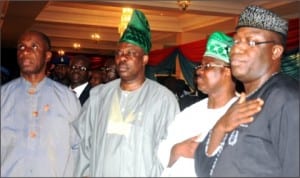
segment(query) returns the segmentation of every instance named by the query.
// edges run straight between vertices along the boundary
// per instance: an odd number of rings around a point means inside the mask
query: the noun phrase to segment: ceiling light
[[[80,48],[81,47],[80,43],[73,43],[73,48],[76,50]]]
[[[92,40],[96,42],[97,43],[98,43],[101,37],[100,36],[98,33],[95,33],[91,34],[91,36]]]
[[[191,3],[191,0],[177,0],[177,2],[178,6],[182,9],[181,10],[185,11]]]
[[[57,52],[59,56],[63,56],[65,54],[64,50],[60,49],[57,51]]]

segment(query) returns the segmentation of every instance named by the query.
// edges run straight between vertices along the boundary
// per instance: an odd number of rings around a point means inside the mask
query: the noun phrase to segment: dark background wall
[[[5,83],[7,79],[8,80],[15,78],[19,76],[19,68],[17,64],[16,51],[17,51],[16,48],[1,48],[1,67],[3,67],[9,71],[10,75],[6,78],[4,80],[1,80],[1,84]],[[1,71],[1,76],[3,75],[2,72],[2,68]],[[2,79],[2,77],[0,78]]]

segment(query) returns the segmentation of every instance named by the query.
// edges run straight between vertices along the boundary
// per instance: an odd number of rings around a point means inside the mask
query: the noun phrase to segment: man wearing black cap
[[[63,84],[67,86],[69,85],[70,81],[68,77],[68,75],[69,61],[70,61],[68,57],[66,56],[60,56],[62,57],[57,57],[52,60],[52,63],[55,65],[52,76],[51,77],[52,79]]]
[[[134,10],[130,21],[119,42],[115,57],[116,66],[120,79],[116,79],[108,83],[95,87],[91,90],[89,99],[83,108],[79,118],[74,124],[81,139],[80,144],[80,152],[79,159],[75,173],[75,176],[102,177],[158,177],[161,173],[163,168],[157,156],[157,148],[159,143],[167,134],[167,127],[175,117],[179,110],[178,103],[173,93],[160,84],[145,77],[145,67],[148,61],[151,44],[151,38],[149,25],[147,19],[141,11]]]
[[[245,89],[245,94],[242,94],[238,102],[226,112],[216,124],[209,135],[205,142],[198,147],[196,155],[196,163],[195,167],[198,176],[203,176],[250,177],[299,177],[299,83],[290,77],[280,72],[280,61],[284,51],[288,29],[288,25],[287,21],[270,11],[257,6],[248,6],[241,14],[236,29],[236,33],[234,37],[234,44],[231,50],[231,64],[232,74],[238,79],[243,82]]]

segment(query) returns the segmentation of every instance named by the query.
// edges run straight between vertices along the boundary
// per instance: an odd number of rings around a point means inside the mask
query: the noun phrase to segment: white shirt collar
[[[88,84],[88,82],[87,82],[83,84],[78,86],[71,90],[75,91],[77,98],[79,98],[84,89]]]

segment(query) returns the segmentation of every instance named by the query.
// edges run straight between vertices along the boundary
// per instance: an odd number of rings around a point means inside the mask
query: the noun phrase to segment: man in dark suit
[[[70,88],[75,92],[77,97],[79,98],[81,105],[83,105],[86,100],[87,100],[89,96],[89,92],[92,87],[88,82],[91,75],[90,67],[91,65],[89,58],[88,58],[85,56],[81,55],[77,55],[71,60],[69,66],[69,70],[68,74],[70,81]]]

